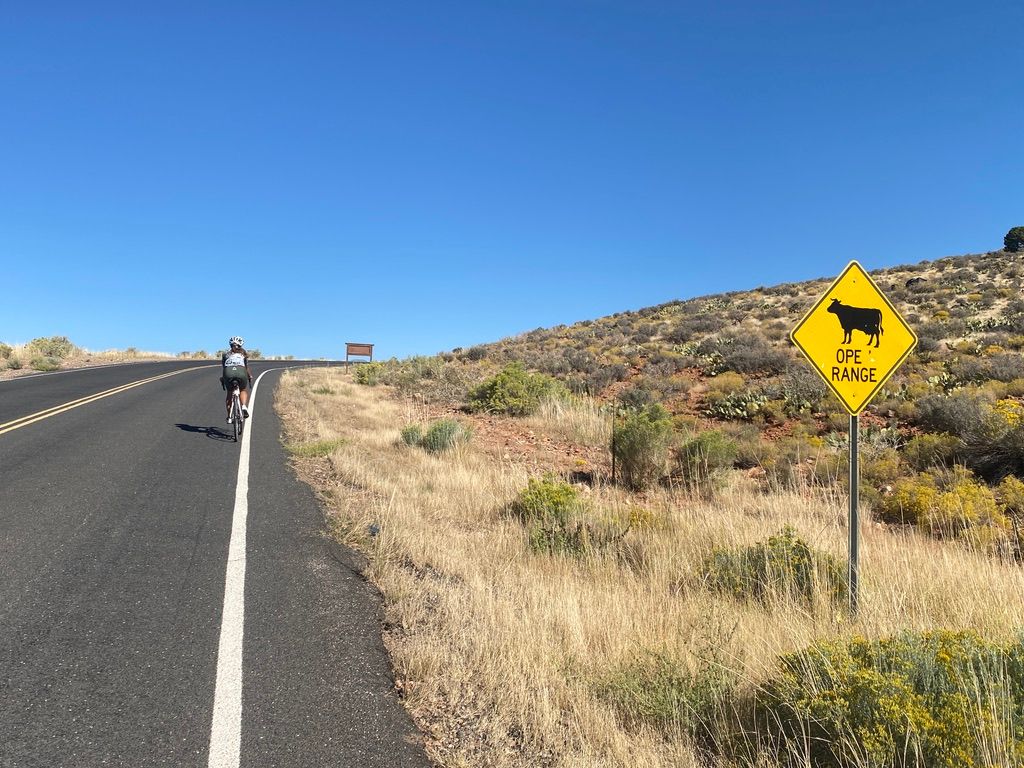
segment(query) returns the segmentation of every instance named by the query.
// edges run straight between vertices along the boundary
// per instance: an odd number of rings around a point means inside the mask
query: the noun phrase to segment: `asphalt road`
[[[302,768],[321,766],[429,766],[415,728],[394,695],[391,671],[381,640],[378,594],[347,565],[347,554],[323,536],[323,517],[309,489],[294,479],[287,466],[271,398],[280,370],[263,375],[247,432],[250,437],[244,572],[244,639],[242,643],[240,735],[211,757],[211,733],[222,625],[226,623],[225,586],[241,449],[227,434],[218,366],[186,361],[90,369],[0,382],[0,768],[123,766],[274,766]],[[276,366],[301,363],[252,363],[254,375]]]

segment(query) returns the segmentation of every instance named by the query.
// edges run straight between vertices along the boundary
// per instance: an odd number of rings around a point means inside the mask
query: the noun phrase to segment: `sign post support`
[[[851,616],[855,616],[858,608],[859,555],[859,516],[858,512],[859,490],[858,442],[859,430],[859,415],[851,414],[849,418],[849,568],[848,576],[849,580],[849,606]]]
[[[791,332],[791,339],[838,398],[849,414],[849,605],[851,615],[856,615],[859,602],[859,476],[858,456],[859,415],[916,346],[917,337],[867,273],[856,261],[852,261]]]

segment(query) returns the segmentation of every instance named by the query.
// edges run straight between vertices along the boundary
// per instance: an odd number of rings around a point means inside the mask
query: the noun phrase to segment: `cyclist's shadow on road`
[[[204,434],[209,438],[217,440],[221,440],[234,441],[233,435],[222,431],[220,428],[211,426],[207,427],[203,427],[180,423],[174,425],[182,431]]]

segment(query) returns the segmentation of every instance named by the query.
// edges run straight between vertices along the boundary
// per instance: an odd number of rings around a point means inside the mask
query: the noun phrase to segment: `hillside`
[[[708,378],[730,371],[752,378],[763,394],[772,394],[770,381],[780,376],[796,377],[803,386],[807,367],[791,345],[787,335],[833,279],[827,278],[696,298],[549,329],[542,329],[466,350],[454,350],[451,357],[458,360],[520,361],[529,367],[565,380],[572,390],[602,397],[633,388],[647,389],[685,409],[681,395]],[[902,382],[942,374],[971,381],[1016,378],[1024,369],[1016,366],[1017,353],[1024,341],[1023,256],[999,251],[877,270],[870,274],[918,334],[921,344],[902,370]]]
[[[438,765],[794,768],[811,764],[830,767],[1019,765],[1024,749],[1024,651],[1020,523],[1024,518],[1024,321],[1020,257],[1000,252],[880,270],[873,276],[920,335],[921,345],[861,421],[861,586],[858,612],[847,612],[846,415],[788,341],[788,333],[831,279],[676,302],[436,355],[284,375],[278,403],[296,469],[320,494],[333,535],[367,554],[367,574],[385,595],[387,640],[403,695]]]
[[[674,454],[682,442],[710,432],[720,442],[722,466],[744,470],[772,488],[799,482],[833,482],[844,474],[847,414],[787,338],[790,331],[830,283],[832,277],[696,298],[549,329],[539,329],[489,344],[423,357],[369,364],[356,369],[359,382],[391,384],[401,393],[453,412],[476,411],[494,415],[518,412],[480,397],[480,385],[511,365],[524,367],[530,382],[515,385],[559,388],[614,416],[663,407],[672,420]],[[998,251],[876,270],[871,275],[919,336],[919,346],[862,415],[862,496],[884,522],[925,524],[941,535],[979,535],[1004,551],[1020,551],[1012,514],[1018,502],[1009,500],[1018,477],[1024,477],[1024,301],[1024,256]],[[597,473],[610,474],[611,454],[588,460]],[[978,503],[964,509],[964,494],[980,495]],[[974,531],[975,523],[986,528],[983,536]],[[671,464],[663,482],[672,482]],[[1002,512],[995,518],[997,498]]]

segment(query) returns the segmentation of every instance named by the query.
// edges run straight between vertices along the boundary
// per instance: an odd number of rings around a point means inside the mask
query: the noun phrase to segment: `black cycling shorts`
[[[232,381],[237,381],[241,390],[246,390],[248,386],[248,377],[244,369],[233,367],[225,370],[224,374],[222,378],[227,389],[232,389]]]

